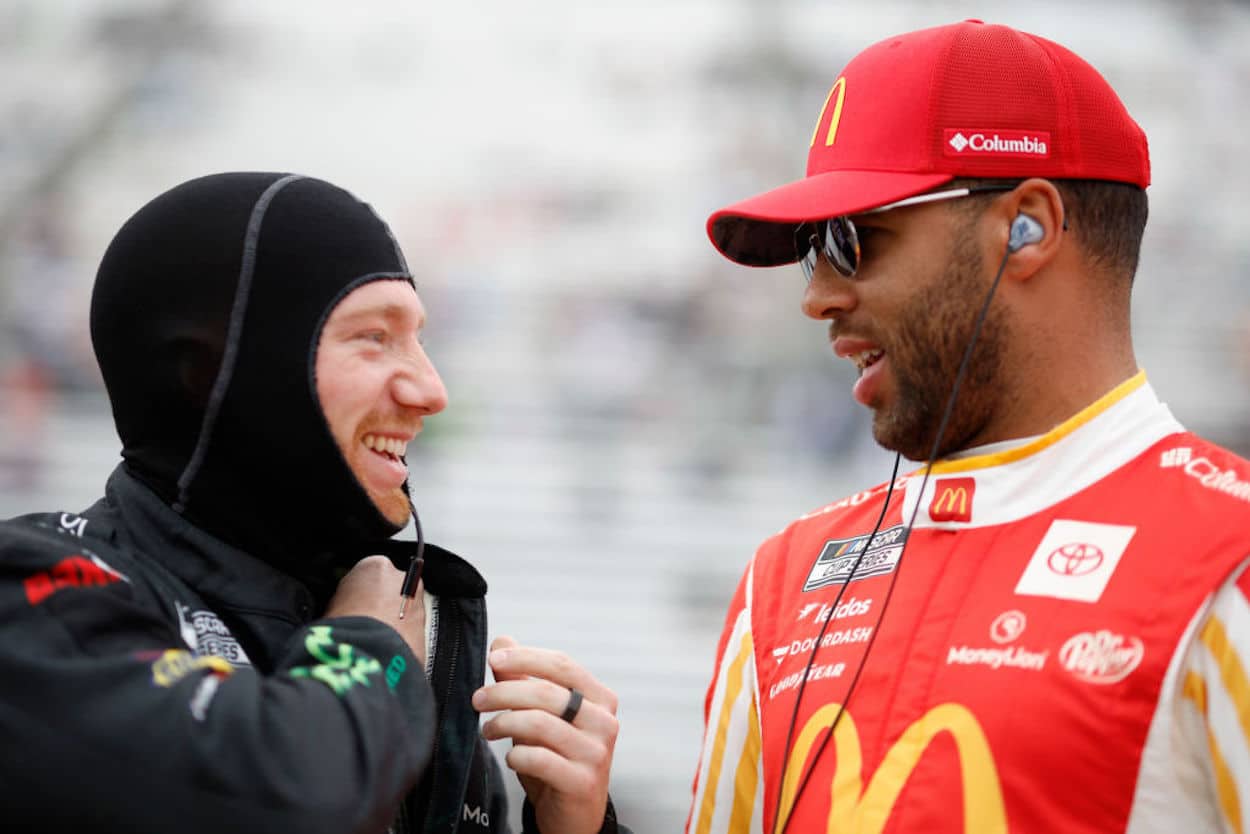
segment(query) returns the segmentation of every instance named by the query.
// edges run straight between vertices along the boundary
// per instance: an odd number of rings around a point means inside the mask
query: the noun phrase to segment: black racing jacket
[[[83,513],[36,514],[0,523],[0,813],[5,831],[264,832],[347,834],[354,832],[507,832],[506,798],[499,766],[482,738],[469,697],[483,682],[486,634],[485,583],[467,561],[429,545],[423,577],[436,602],[437,623],[427,675],[396,631],[371,617],[316,618],[311,591],[294,578],[203,533],[169,508],[120,466],[109,480],[105,497]],[[604,832],[617,831],[610,805]]]

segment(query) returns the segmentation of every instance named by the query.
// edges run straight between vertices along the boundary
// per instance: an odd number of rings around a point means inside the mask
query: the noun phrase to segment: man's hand
[[[393,627],[410,647],[421,665],[425,665],[425,618],[423,584],[419,582],[414,599],[408,605],[404,619],[398,617],[401,601],[400,593],[405,573],[396,569],[385,556],[376,555],[367,557],[356,564],[342,579],[328,605],[325,616],[367,616],[381,621]]]
[[[545,834],[595,834],[600,830],[606,810],[610,767],[618,731],[616,695],[564,654],[550,650],[521,646],[509,637],[500,637],[493,641],[489,661],[497,683],[480,688],[473,696],[473,706],[480,712],[501,711],[482,726],[486,739],[512,738],[513,747],[506,757],[507,765],[517,773],[534,809],[539,828]],[[560,718],[570,701],[570,688],[582,693],[584,699],[571,723]]]

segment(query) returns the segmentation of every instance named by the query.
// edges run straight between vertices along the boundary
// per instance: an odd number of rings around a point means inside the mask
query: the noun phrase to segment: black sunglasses
[[[808,284],[812,279],[819,258],[822,254],[832,268],[846,278],[855,276],[860,264],[860,245],[857,231],[849,216],[843,215],[821,221],[799,224],[794,233],[796,259],[800,263]],[[922,194],[900,200],[863,212],[865,214],[877,213],[900,207],[954,199],[980,193],[1011,191],[1019,184],[1013,183],[960,188]]]

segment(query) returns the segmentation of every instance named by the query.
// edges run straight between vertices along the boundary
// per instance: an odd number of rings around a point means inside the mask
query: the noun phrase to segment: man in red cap
[[[923,466],[803,516],[763,544],[747,567],[729,609],[705,706],[706,728],[687,832],[805,832],[975,834],[1051,832],[1240,832],[1250,814],[1250,463],[1183,430],[1137,368],[1130,336],[1130,292],[1147,215],[1148,155],[1145,136],[1097,70],[1058,44],[1010,28],[969,21],[888,38],[858,54],[835,80],[813,131],[806,178],[713,213],[708,232],[719,252],[745,266],[802,265],[807,281],[802,311],[829,324],[832,349],[861,370],[852,396],[871,410],[878,443]]]

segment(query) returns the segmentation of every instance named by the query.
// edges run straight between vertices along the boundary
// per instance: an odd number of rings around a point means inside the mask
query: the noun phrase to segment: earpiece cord
[[[840,588],[830,608],[830,615],[822,624],[809,655],[803,674],[800,679],[785,741],[780,784],[784,786],[790,750],[799,709],[807,678],[813,665],[817,650],[830,623],[835,619],[834,615],[849,584],[882,524],[888,509],[890,500],[895,488],[901,456],[897,455],[882,509],[872,531],[851,567],[847,578]],[[773,818],[773,830],[776,831],[781,809],[780,796]],[[795,803],[811,771],[807,771],[795,795]],[[785,830],[784,824],[781,831]]]
[[[928,456],[916,501],[906,527],[908,536],[905,540],[880,609],[876,625],[866,645],[859,664],[835,716],[811,758],[812,763],[800,781],[790,806],[791,811],[778,832],[776,825],[780,813],[781,797],[779,793],[773,829],[776,834],[784,834],[803,790],[829,741],[833,736],[858,682],[887,611],[915,521],[933,466],[951,417],[958,393],[964,379],[994,296],[1012,251],[1009,249],[1004,255],[975,323],[968,345],[964,353]],[[784,790],[784,778],[801,695],[806,679],[805,672],[793,712],[785,746],[780,787]],[[884,508],[869,539],[838,594],[834,607],[853,578],[861,560],[885,515]],[[818,637],[809,657],[807,669],[811,667],[820,643]],[[897,473],[899,456],[896,456],[895,468],[891,483],[891,492]],[[888,507],[889,496],[888,492],[885,503]]]

